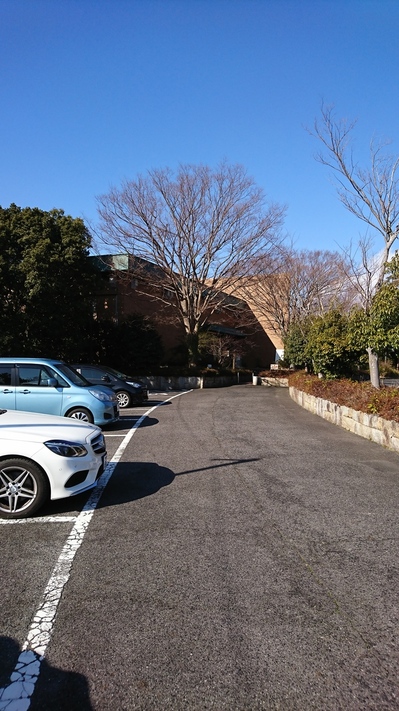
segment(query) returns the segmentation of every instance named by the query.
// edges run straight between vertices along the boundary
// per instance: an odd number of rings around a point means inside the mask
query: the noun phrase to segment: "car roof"
[[[72,364],[72,367],[85,367],[96,368],[104,370],[108,369],[107,368],[107,366],[103,366],[98,364],[80,363],[76,363]]]
[[[26,363],[49,364],[55,365],[60,364],[65,362],[59,359],[52,359],[32,357],[31,358],[27,357],[0,357],[0,363]]]

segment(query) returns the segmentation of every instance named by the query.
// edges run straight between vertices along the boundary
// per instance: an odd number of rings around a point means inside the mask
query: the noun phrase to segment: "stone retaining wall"
[[[145,385],[149,390],[168,391],[174,391],[220,387],[225,387],[250,382],[251,374],[241,373],[231,376],[186,376],[188,377],[178,376],[165,377],[163,376],[138,376],[137,380]]]
[[[288,387],[288,378],[280,377],[266,376],[261,376],[253,375],[252,380],[253,385],[263,385],[268,387],[272,386],[277,387]]]
[[[293,387],[289,387],[289,393],[292,399],[299,405],[330,422],[387,448],[391,450],[399,453],[399,423],[392,421],[385,420],[377,415],[367,414],[345,406],[341,406],[327,400],[310,395]]]

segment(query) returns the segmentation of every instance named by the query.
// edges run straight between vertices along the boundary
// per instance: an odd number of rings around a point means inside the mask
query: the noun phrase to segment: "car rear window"
[[[81,372],[84,377],[88,379],[101,379],[102,376],[105,375],[105,372],[94,368],[86,367],[81,367]]]

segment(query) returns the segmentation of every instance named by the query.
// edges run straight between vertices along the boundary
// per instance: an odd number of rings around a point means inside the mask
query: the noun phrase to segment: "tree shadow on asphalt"
[[[175,473],[167,467],[163,467],[155,462],[119,462],[98,503],[96,508],[103,508],[133,501],[155,494],[162,488],[171,484],[176,476],[180,476],[210,471],[233,466],[259,461],[259,458],[237,459],[226,459],[218,458],[212,460],[209,466],[194,468]],[[76,515],[83,507],[91,491],[73,497],[47,503],[38,513],[38,516],[45,516],[61,514],[68,515]]]
[[[146,497],[155,493],[172,482],[175,477],[174,473],[166,467],[162,467],[155,463],[141,462],[119,462],[98,503],[97,508],[124,503]],[[76,516],[82,508],[93,491],[92,489],[87,492],[68,498],[47,502],[32,518],[45,516],[68,515]],[[112,503],[108,502],[112,496]]]
[[[140,499],[154,494],[164,487],[169,485],[173,482],[175,475],[170,469],[161,466],[154,462],[123,462],[118,464],[98,504],[97,508],[116,505]]]
[[[210,461],[219,462],[223,462],[219,464],[213,464],[209,466],[186,470],[175,474],[178,476],[201,472],[232,466],[248,463],[260,461],[260,458],[236,459],[225,459],[217,458]]]
[[[10,637],[0,635],[0,706],[8,698],[10,709],[27,708],[26,703],[27,699],[22,698],[22,684],[29,689],[31,684],[35,684],[29,707],[30,711],[85,711],[92,711],[93,707],[90,700],[89,686],[86,677],[79,673],[66,671],[51,666],[45,658],[40,661],[39,655],[32,651],[22,652],[17,641]],[[19,680],[13,674],[13,681],[20,681],[20,685],[11,682],[11,676],[18,665]],[[7,704],[4,708],[8,708]]]
[[[196,468],[175,473],[171,470],[154,462],[123,462],[118,464],[96,508],[102,508],[134,501],[154,494],[164,487],[170,485],[174,480],[178,476],[209,471],[236,465],[259,461],[258,457],[248,459],[220,459],[210,460],[216,463],[209,466]]]

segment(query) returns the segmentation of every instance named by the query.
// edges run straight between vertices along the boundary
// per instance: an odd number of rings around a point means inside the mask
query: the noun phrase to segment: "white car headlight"
[[[141,384],[135,382],[127,381],[126,381],[127,383],[135,388],[140,388],[142,387]]]
[[[116,401],[117,399],[116,395],[113,393],[108,394],[105,392],[98,390],[89,390],[90,394],[94,395],[93,396],[101,401]]]
[[[62,440],[50,440],[43,443],[48,448],[53,452],[61,456],[68,457],[82,457],[88,454],[87,449],[82,445],[78,443],[70,442]]]

